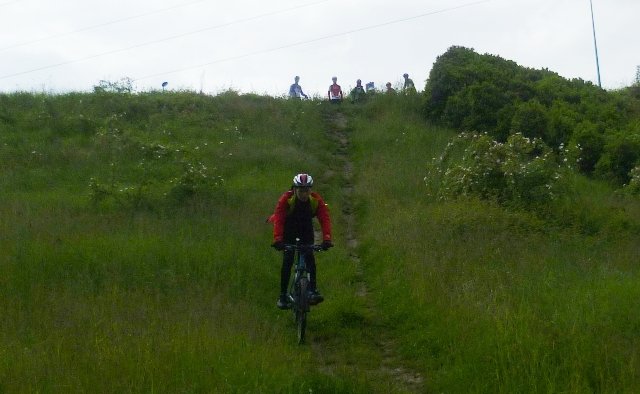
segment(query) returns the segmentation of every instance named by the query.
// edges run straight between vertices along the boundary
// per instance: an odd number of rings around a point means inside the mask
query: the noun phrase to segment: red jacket
[[[276,206],[275,211],[268,220],[274,224],[273,232],[274,242],[279,242],[283,241],[285,224],[288,216],[291,212],[295,204],[295,194],[293,190],[289,190],[283,194],[279,199]],[[313,216],[317,217],[321,227],[323,235],[323,241],[331,241],[331,222],[327,206],[320,195],[315,192],[311,192],[309,197]]]

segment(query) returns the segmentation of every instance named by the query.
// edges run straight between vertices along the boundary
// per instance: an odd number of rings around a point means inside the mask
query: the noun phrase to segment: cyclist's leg
[[[283,261],[281,269],[280,292],[282,294],[286,294],[290,278],[292,265],[293,265],[294,255],[294,251],[284,251],[283,256]]]
[[[317,288],[317,274],[316,270],[315,257],[312,251],[305,256],[305,259],[310,276],[310,279],[308,289],[310,293],[310,301],[311,305],[316,305],[324,300],[324,297],[320,293]]]
[[[315,291],[316,289],[316,278],[317,278],[315,258],[313,252],[308,252],[306,253],[305,254],[305,261],[307,269],[310,275],[309,290],[311,291]]]
[[[289,303],[287,294],[287,288],[291,272],[291,268],[293,263],[294,255],[294,251],[285,251],[283,254],[283,261],[281,271],[281,275],[280,294],[276,304],[279,309],[289,309]]]

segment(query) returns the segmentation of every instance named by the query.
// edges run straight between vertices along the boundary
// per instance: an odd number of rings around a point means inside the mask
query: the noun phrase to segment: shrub
[[[555,198],[560,177],[560,169],[550,148],[537,138],[531,139],[517,133],[510,136],[505,143],[495,141],[486,133],[462,133],[453,141],[449,143],[441,157],[435,158],[428,167],[428,173],[425,179],[431,194],[438,199],[445,200],[462,196],[475,196],[484,199],[494,199],[501,203],[509,205],[530,206],[545,203]]]
[[[630,171],[637,165],[640,158],[640,134],[635,134],[624,132],[609,136],[609,140],[605,145],[603,149],[603,153],[595,167],[596,173],[602,177],[610,180],[619,185],[627,184],[630,180]]]
[[[640,166],[636,166],[629,172],[630,179],[629,183],[624,186],[624,190],[633,195],[640,195]]]
[[[223,183],[223,178],[217,173],[217,169],[210,170],[206,165],[201,162],[192,162],[188,161],[183,163],[183,171],[180,176],[171,181],[172,185],[170,193],[174,200],[180,202],[199,193],[205,193],[219,186]]]
[[[199,152],[199,147],[192,149],[179,145],[144,141],[136,132],[124,131],[114,127],[111,121],[109,126],[104,128],[97,134],[96,143],[102,146],[102,150],[106,151],[110,165],[111,173],[108,180],[102,180],[97,177],[92,177],[89,184],[89,196],[93,205],[115,206],[123,208],[152,208],[166,200],[181,203],[196,195],[206,195],[219,188],[224,181],[216,167],[211,168],[206,165]]]
[[[586,121],[579,124],[575,129],[570,143],[579,149],[576,159],[578,170],[583,173],[590,174],[594,171],[596,164],[601,157],[605,142],[603,133],[599,131],[596,125],[591,122]]]
[[[547,113],[548,124],[547,137],[547,144],[553,147],[568,143],[572,134],[576,127],[577,121],[580,117],[580,116],[567,102],[559,100],[555,100],[552,104]]]
[[[484,132],[489,132],[495,130],[498,121],[497,114],[500,109],[506,104],[507,100],[503,91],[497,86],[488,82],[482,82],[471,86],[466,90],[467,96],[467,103],[470,113],[466,118],[463,124],[463,128],[469,130],[478,130]]]
[[[125,93],[129,94],[133,92],[134,89],[133,84],[133,79],[125,77],[117,81],[100,80],[98,85],[94,86],[94,93]]]
[[[520,133],[529,138],[539,138],[547,141],[548,125],[549,122],[547,118],[546,109],[541,103],[534,99],[530,101],[519,104],[515,109],[511,123],[512,132]]]

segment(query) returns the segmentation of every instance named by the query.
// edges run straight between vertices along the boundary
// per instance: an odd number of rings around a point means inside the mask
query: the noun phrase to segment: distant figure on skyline
[[[396,90],[392,87],[391,82],[387,82],[386,85],[386,94],[396,94]]]
[[[300,77],[295,75],[294,82],[290,87],[289,94],[289,98],[301,100],[302,97],[308,99],[308,97],[302,90],[301,86],[299,85],[299,81]]]
[[[342,101],[343,97],[343,93],[341,89],[340,85],[337,84],[337,77],[333,76],[332,79],[333,83],[330,86],[328,92],[328,96],[331,103],[339,103]]]
[[[404,73],[403,76],[404,77],[404,81],[403,92],[406,94],[413,94],[417,93],[416,90],[414,83],[407,73]]]
[[[359,102],[364,100],[366,97],[366,93],[364,88],[360,79],[358,79],[356,83],[357,83],[350,93],[351,101],[353,103]]]

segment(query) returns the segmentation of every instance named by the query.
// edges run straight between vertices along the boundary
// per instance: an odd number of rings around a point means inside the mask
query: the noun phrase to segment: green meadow
[[[332,106],[320,100],[295,101],[226,91],[214,97],[188,92],[38,94],[0,94],[0,393],[394,393],[417,392],[468,393],[631,393],[640,391],[640,274],[640,201],[601,180],[570,172],[564,181],[570,191],[544,208],[530,209],[472,197],[442,200],[429,194],[425,179],[429,162],[440,154],[458,131],[428,124],[421,115],[419,96],[376,97],[361,105]],[[281,255],[270,246],[272,227],[264,222],[297,172],[310,172],[331,210],[335,248],[317,255],[320,288],[327,300],[309,313],[307,345],[298,346],[291,312],[276,310]]]

